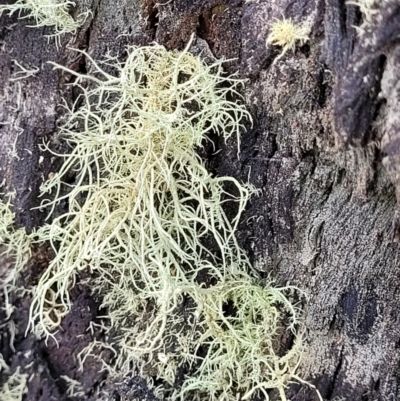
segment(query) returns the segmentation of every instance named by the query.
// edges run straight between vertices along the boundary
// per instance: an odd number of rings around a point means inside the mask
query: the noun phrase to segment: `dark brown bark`
[[[4,15],[0,18],[0,181],[5,180],[4,193],[15,192],[14,204],[18,225],[31,229],[43,222],[45,216],[37,208],[39,187],[51,172],[56,172],[61,161],[39,151],[39,145],[45,136],[62,153],[67,147],[56,139],[56,128],[62,117],[61,98],[71,103],[76,93],[66,85],[72,77],[54,70],[46,61],[53,61],[83,72],[91,69],[89,61],[67,47],[85,49],[97,60],[109,52],[123,60],[127,44],[143,45],[155,41],[171,49],[182,49],[194,31],[197,38],[192,50],[202,55],[236,59],[227,64],[227,71],[248,79],[244,94],[255,123],[242,136],[240,158],[236,153],[236,143],[220,144],[221,152],[208,158],[209,166],[221,175],[230,175],[253,184],[260,189],[260,195],[251,199],[237,236],[259,270],[273,276],[278,285],[295,284],[310,296],[305,306],[306,354],[300,375],[315,384],[326,400],[400,400],[400,312],[399,244],[394,241],[399,234],[396,194],[400,200],[400,98],[399,94],[400,30],[400,7],[397,0],[386,0],[365,37],[358,36],[355,27],[361,19],[356,7],[339,0],[257,1],[225,0],[174,0],[164,5],[151,0],[92,0],[92,15],[76,36],[64,36],[60,49],[43,36],[49,29],[27,27],[28,21]],[[16,300],[16,311],[13,317],[19,328],[14,353],[9,347],[6,328],[2,328],[1,352],[12,367],[21,366],[29,374],[34,373],[26,400],[67,400],[65,384],[58,377],[65,375],[82,382],[89,400],[105,377],[95,362],[82,373],[77,370],[76,356],[93,338],[86,330],[89,321],[95,318],[97,305],[87,288],[77,286],[73,293],[74,309],[64,321],[58,336],[60,348],[34,338],[32,334],[24,337],[29,299]],[[283,15],[299,23],[308,21],[312,28],[309,42],[277,60],[280,50],[265,44],[272,22]],[[143,380],[136,378],[121,384],[106,384],[111,399],[155,399]],[[40,73],[23,81],[12,81],[14,59],[26,67],[40,67]],[[316,401],[316,393],[305,386],[294,385],[289,389],[291,401]],[[26,281],[34,282],[47,262],[42,250],[31,263]],[[18,156],[9,152],[15,140]]]

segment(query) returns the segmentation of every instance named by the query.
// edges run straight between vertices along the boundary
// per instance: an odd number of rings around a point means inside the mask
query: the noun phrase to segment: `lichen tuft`
[[[263,284],[236,240],[235,233],[242,212],[254,189],[230,177],[215,177],[207,171],[196,151],[210,132],[219,133],[226,139],[234,135],[239,136],[245,118],[251,119],[243,105],[227,99],[228,95],[240,98],[237,88],[242,82],[234,77],[223,77],[222,60],[208,66],[187,51],[168,51],[161,45],[144,47],[130,47],[124,64],[109,58],[105,62],[117,72],[116,76],[110,74],[88,55],[93,71],[92,75],[83,75],[60,66],[56,67],[75,76],[82,95],[68,111],[59,135],[72,146],[59,172],[42,186],[42,195],[49,197],[42,202],[51,215],[59,202],[68,200],[68,211],[37,231],[34,239],[39,242],[48,241],[56,254],[35,288],[30,314],[30,328],[39,334],[55,338],[54,332],[71,307],[69,292],[83,269],[90,273],[92,290],[101,296],[105,316],[101,329],[118,334],[111,343],[95,341],[79,354],[81,369],[89,355],[99,358],[111,375],[118,377],[139,374],[151,383],[153,377],[163,380],[165,387],[157,390],[167,400],[224,401],[246,399],[275,387],[285,401],[285,386],[292,380],[300,380],[296,374],[302,353],[299,311],[286,297],[292,288],[275,288],[270,284]],[[278,352],[280,336],[288,329],[295,339],[293,348],[283,356]],[[194,373],[176,389],[177,372],[183,368]],[[108,349],[114,356],[112,363],[106,363],[95,350]],[[63,180],[75,173],[75,181],[66,195]],[[224,208],[225,203],[237,214],[229,220]]]
[[[83,24],[89,14],[89,10],[81,14],[75,19],[71,15],[69,12],[72,7],[76,7],[74,1],[64,0],[18,0],[12,4],[0,5],[0,16],[4,11],[11,15],[18,12],[20,16],[23,12],[27,12],[20,18],[33,18],[36,23],[35,27],[51,26],[54,30],[54,34],[47,36],[54,37],[59,40],[59,36],[66,33],[75,33],[79,27]]]
[[[280,20],[277,19],[272,23],[270,29],[270,33],[266,41],[267,45],[271,44],[272,45],[282,47],[282,51],[278,59],[282,57],[288,50],[294,51],[297,44],[299,41],[300,45],[304,45],[309,39],[309,28],[306,24],[300,25],[295,24],[290,18],[288,19],[284,18]]]

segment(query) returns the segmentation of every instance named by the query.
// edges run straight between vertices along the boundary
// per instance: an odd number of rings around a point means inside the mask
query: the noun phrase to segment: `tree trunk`
[[[68,74],[53,70],[48,61],[56,62],[76,71],[85,72],[92,68],[87,58],[71,49],[84,49],[97,61],[109,54],[123,60],[127,45],[145,45],[154,41],[170,49],[183,49],[194,31],[196,37],[191,50],[203,57],[227,58],[226,71],[247,79],[243,95],[254,122],[241,137],[241,152],[238,158],[235,142],[219,143],[220,153],[208,156],[208,166],[219,175],[227,175],[255,185],[261,191],[249,203],[237,235],[256,268],[274,278],[276,285],[295,285],[309,295],[303,306],[306,331],[305,355],[298,375],[316,385],[325,400],[400,400],[400,320],[399,231],[396,192],[400,195],[400,45],[400,6],[397,0],[386,0],[363,33],[357,33],[362,17],[357,7],[339,0],[246,0],[173,0],[162,4],[152,0],[91,0],[91,15],[77,34],[64,36],[59,47],[45,36],[52,28],[31,28],[29,20],[3,14],[0,19],[0,183],[14,206],[17,224],[31,230],[44,222],[45,214],[37,209],[40,184],[59,168],[61,160],[38,149],[44,138],[56,141],[57,124],[63,119],[62,98],[70,104],[76,95]],[[13,318],[18,328],[14,350],[10,347],[8,325],[2,326],[1,353],[14,370],[18,366],[32,377],[25,400],[68,400],[66,383],[59,378],[64,375],[81,382],[85,393],[81,400],[95,399],[95,392],[106,377],[95,361],[80,372],[76,362],[77,354],[97,335],[86,330],[98,307],[88,288],[77,285],[73,291],[74,310],[64,319],[58,335],[59,346],[25,334],[30,300],[17,298]],[[265,44],[273,23],[283,15],[299,24],[306,23],[310,26],[310,41],[280,56],[281,48]],[[143,379],[136,378],[123,384],[105,384],[111,399],[155,399]],[[286,393],[292,401],[318,400],[314,389],[294,383]],[[27,278],[34,283],[47,263],[43,255],[30,262]],[[39,73],[23,80],[14,80],[17,68],[14,60],[28,69],[39,68]],[[59,141],[58,152],[66,152],[67,146]],[[271,400],[280,399],[272,392]]]

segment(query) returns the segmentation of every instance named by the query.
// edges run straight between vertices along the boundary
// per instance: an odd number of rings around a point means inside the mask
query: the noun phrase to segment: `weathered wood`
[[[171,49],[184,47],[193,31],[199,39],[193,49],[205,56],[236,58],[227,65],[228,72],[239,71],[241,78],[249,78],[243,94],[255,122],[241,138],[241,153],[238,159],[235,143],[219,144],[221,151],[208,159],[209,166],[221,175],[232,175],[259,188],[261,194],[251,200],[237,235],[259,270],[273,277],[278,285],[294,284],[309,294],[304,316],[307,338],[304,363],[299,374],[315,384],[326,400],[400,400],[399,362],[400,316],[399,244],[395,243],[397,192],[400,197],[399,164],[400,101],[399,94],[399,43],[400,9],[397,0],[386,1],[371,30],[371,39],[359,37],[354,26],[361,22],[356,7],[337,0],[262,1],[216,0],[174,0],[163,5],[151,0],[96,0],[91,5],[93,14],[76,36],[65,37],[59,49],[42,35],[50,30],[27,27],[28,21],[3,15],[0,20],[0,105],[0,181],[6,180],[3,192],[12,193],[18,225],[31,229],[42,222],[45,216],[37,209],[39,186],[59,165],[60,161],[38,149],[44,136],[61,152],[66,152],[65,144],[57,142],[56,127],[62,117],[61,98],[71,104],[76,94],[67,84],[72,78],[53,69],[46,61],[54,61],[79,71],[90,70],[90,62],[67,46],[87,50],[96,60],[109,53],[122,59],[127,45],[157,42]],[[95,317],[97,305],[84,287],[77,287],[73,294],[74,310],[65,320],[58,336],[61,347],[47,346],[32,336],[24,337],[29,299],[16,301],[17,311],[14,318],[19,328],[15,353],[10,349],[4,327],[0,351],[14,366],[34,364],[26,370],[37,375],[29,385],[28,400],[66,399],[66,385],[58,378],[64,374],[83,382],[88,400],[104,378],[97,364],[88,365],[83,375],[74,363],[77,354],[93,338],[86,330],[89,321]],[[265,45],[271,22],[283,15],[299,23],[308,22],[311,27],[310,42],[278,59],[279,49]],[[130,382],[106,387],[114,399],[155,399],[138,377]],[[292,385],[290,400],[317,400],[315,393],[306,386]],[[25,67],[41,69],[35,76],[13,82],[15,70],[14,58]],[[46,261],[37,259],[32,262],[31,281],[36,279]],[[11,153],[15,142],[16,154]]]

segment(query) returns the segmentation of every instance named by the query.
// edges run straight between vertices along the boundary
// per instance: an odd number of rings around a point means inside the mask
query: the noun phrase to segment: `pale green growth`
[[[232,88],[217,87],[225,81],[234,86],[238,80],[221,78],[222,68],[220,62],[208,67],[188,53],[168,52],[161,46],[133,48],[124,66],[116,64],[120,71],[119,77],[110,76],[93,62],[103,81],[93,76],[86,77],[75,73],[80,81],[88,78],[96,84],[92,90],[84,90],[85,104],[79,110],[70,113],[70,118],[62,130],[62,134],[74,148],[59,172],[42,186],[43,193],[56,189],[56,201],[45,203],[51,206],[65,198],[69,198],[69,213],[37,231],[38,239],[50,241],[57,255],[39,282],[32,310],[32,321],[39,319],[39,325],[47,335],[54,327],[47,321],[51,314],[57,327],[60,318],[68,312],[70,305],[68,290],[78,271],[87,268],[100,277],[98,287],[109,286],[106,293],[122,316],[133,309],[138,311],[152,298],[157,297],[167,311],[176,306],[182,288],[191,287],[199,271],[207,268],[209,275],[222,280],[228,268],[232,271],[248,263],[246,257],[237,245],[234,232],[251,191],[231,178],[213,178],[203,166],[195,151],[209,130],[223,131],[226,138],[235,133],[239,136],[240,122],[248,114],[243,107],[225,99],[228,92],[235,92]],[[237,216],[230,222],[221,207],[227,195],[223,187],[229,182],[236,187]],[[59,196],[63,176],[72,169],[79,171],[76,184],[66,196]],[[211,235],[221,253],[222,261],[220,268],[214,256],[200,242]],[[86,196],[86,201],[81,205],[81,197]],[[54,308],[58,301],[60,307]]]
[[[10,14],[28,12],[22,18],[34,18],[36,22],[36,27],[49,26],[54,27],[54,34],[49,36],[58,36],[67,33],[75,33],[78,28],[83,24],[88,15],[89,11],[88,12],[81,14],[75,21],[69,13],[70,8],[75,6],[74,1],[64,0],[19,0],[12,4],[0,5],[0,16],[4,11]]]
[[[360,27],[356,27],[360,35],[364,33],[366,28],[370,26],[375,15],[379,13],[379,6],[385,2],[385,0],[351,0],[346,2],[346,4],[353,5],[357,6],[362,14],[363,18],[363,22]]]
[[[67,386],[67,390],[66,395],[73,398],[78,397],[85,397],[85,393],[84,393],[82,385],[77,381],[65,375],[61,375],[60,378],[61,378],[66,382]]]
[[[10,374],[10,370],[8,366],[5,362],[1,353],[0,355],[0,372],[3,371],[1,376],[8,376],[0,389],[0,401],[22,401],[23,397],[27,392],[27,374],[20,374],[20,367],[17,368],[14,373]]]
[[[229,280],[202,292],[203,300],[199,300],[199,308],[205,319],[197,323],[203,325],[200,338],[196,342],[196,348],[207,346],[207,355],[202,358],[197,357],[201,364],[189,379],[184,382],[181,390],[176,397],[181,400],[208,400],[212,401],[235,400],[239,393],[243,400],[250,399],[253,394],[259,391],[268,399],[267,389],[278,388],[282,400],[286,400],[284,389],[290,380],[300,380],[296,375],[302,352],[301,336],[296,336],[296,329],[300,312],[295,306],[290,303],[284,294],[294,288],[273,288],[271,284],[262,285],[249,277],[239,280]],[[291,330],[296,340],[290,351],[283,356],[279,356],[280,337],[285,330]],[[287,315],[288,327],[282,327],[282,318]],[[189,396],[195,394],[194,398]]]
[[[0,372],[4,371],[8,371],[9,369],[8,365],[6,363],[2,354],[0,352]]]
[[[35,67],[31,69],[29,69],[20,64],[17,60],[13,60],[15,66],[19,68],[19,71],[15,71],[14,73],[14,77],[9,79],[11,80],[9,81],[16,81],[28,78],[33,76],[37,73],[39,72],[39,68]]]
[[[57,66],[75,76],[83,94],[69,112],[60,134],[72,147],[59,172],[43,185],[42,194],[51,193],[53,200],[45,200],[42,206],[50,207],[50,215],[59,201],[68,199],[69,211],[36,232],[36,241],[49,241],[56,255],[35,288],[30,314],[30,327],[40,334],[51,337],[71,307],[69,290],[75,283],[78,272],[86,269],[91,272],[91,288],[101,295],[109,324],[100,323],[100,329],[117,331],[118,337],[112,345],[94,340],[79,356],[81,367],[89,356],[99,359],[112,375],[121,376],[138,373],[150,380],[155,376],[173,385],[178,368],[185,363],[198,373],[185,382],[179,392],[164,392],[165,399],[221,401],[235,399],[275,388],[279,390],[282,400],[286,400],[284,389],[290,380],[299,380],[295,373],[301,354],[301,336],[295,333],[299,312],[283,295],[289,290],[257,286],[258,279],[234,236],[241,214],[254,189],[228,177],[213,177],[205,168],[196,152],[211,130],[227,137],[240,134],[242,119],[251,118],[242,105],[226,99],[228,94],[238,95],[235,88],[242,82],[232,77],[223,78],[221,61],[209,66],[188,52],[170,52],[156,45],[150,47],[130,47],[125,64],[109,58],[106,62],[118,72],[116,77],[103,70],[100,64],[89,57],[95,73],[88,76]],[[297,339],[291,352],[278,357],[279,336],[289,329]],[[77,172],[76,181],[67,195],[63,195],[63,180],[72,170]],[[228,201],[237,214],[228,220],[222,205]],[[102,360],[99,350],[114,354],[113,364],[109,365]],[[233,316],[225,316],[226,303],[234,303]],[[199,357],[199,348],[208,349],[206,357]],[[289,320],[289,328],[282,327],[282,316]],[[208,285],[199,283],[199,276],[207,277]]]
[[[7,154],[12,158],[16,158],[14,159],[20,160],[20,158],[18,154],[17,147],[18,137],[23,133],[23,129],[19,128],[17,130],[17,135],[16,133],[15,138],[12,144],[12,147],[8,149]],[[14,199],[16,194],[15,190],[14,193],[10,193],[6,195],[9,199]]]
[[[267,45],[272,44],[270,45],[278,46],[282,48],[282,52],[277,59],[280,59],[288,50],[294,51],[296,47],[296,44],[304,45],[309,39],[309,34],[310,28],[308,24],[298,25],[294,23],[291,19],[282,18],[281,20],[277,19],[271,25],[270,29],[270,33],[266,41]]]
[[[4,308],[6,312],[6,319],[10,318],[13,311],[13,307],[9,301],[9,297],[10,293],[17,290],[16,283],[22,269],[30,258],[31,252],[30,248],[31,242],[31,237],[27,235],[24,229],[15,229],[13,225],[14,223],[14,214],[7,203],[0,201],[0,255],[3,260],[3,264],[6,268],[0,277],[0,285],[5,297]],[[5,259],[10,261],[9,266],[8,263],[4,263]]]
[[[3,385],[0,390],[0,401],[22,401],[23,397],[27,392],[27,375],[19,373],[19,366],[16,371],[10,376],[9,376],[7,380]]]

